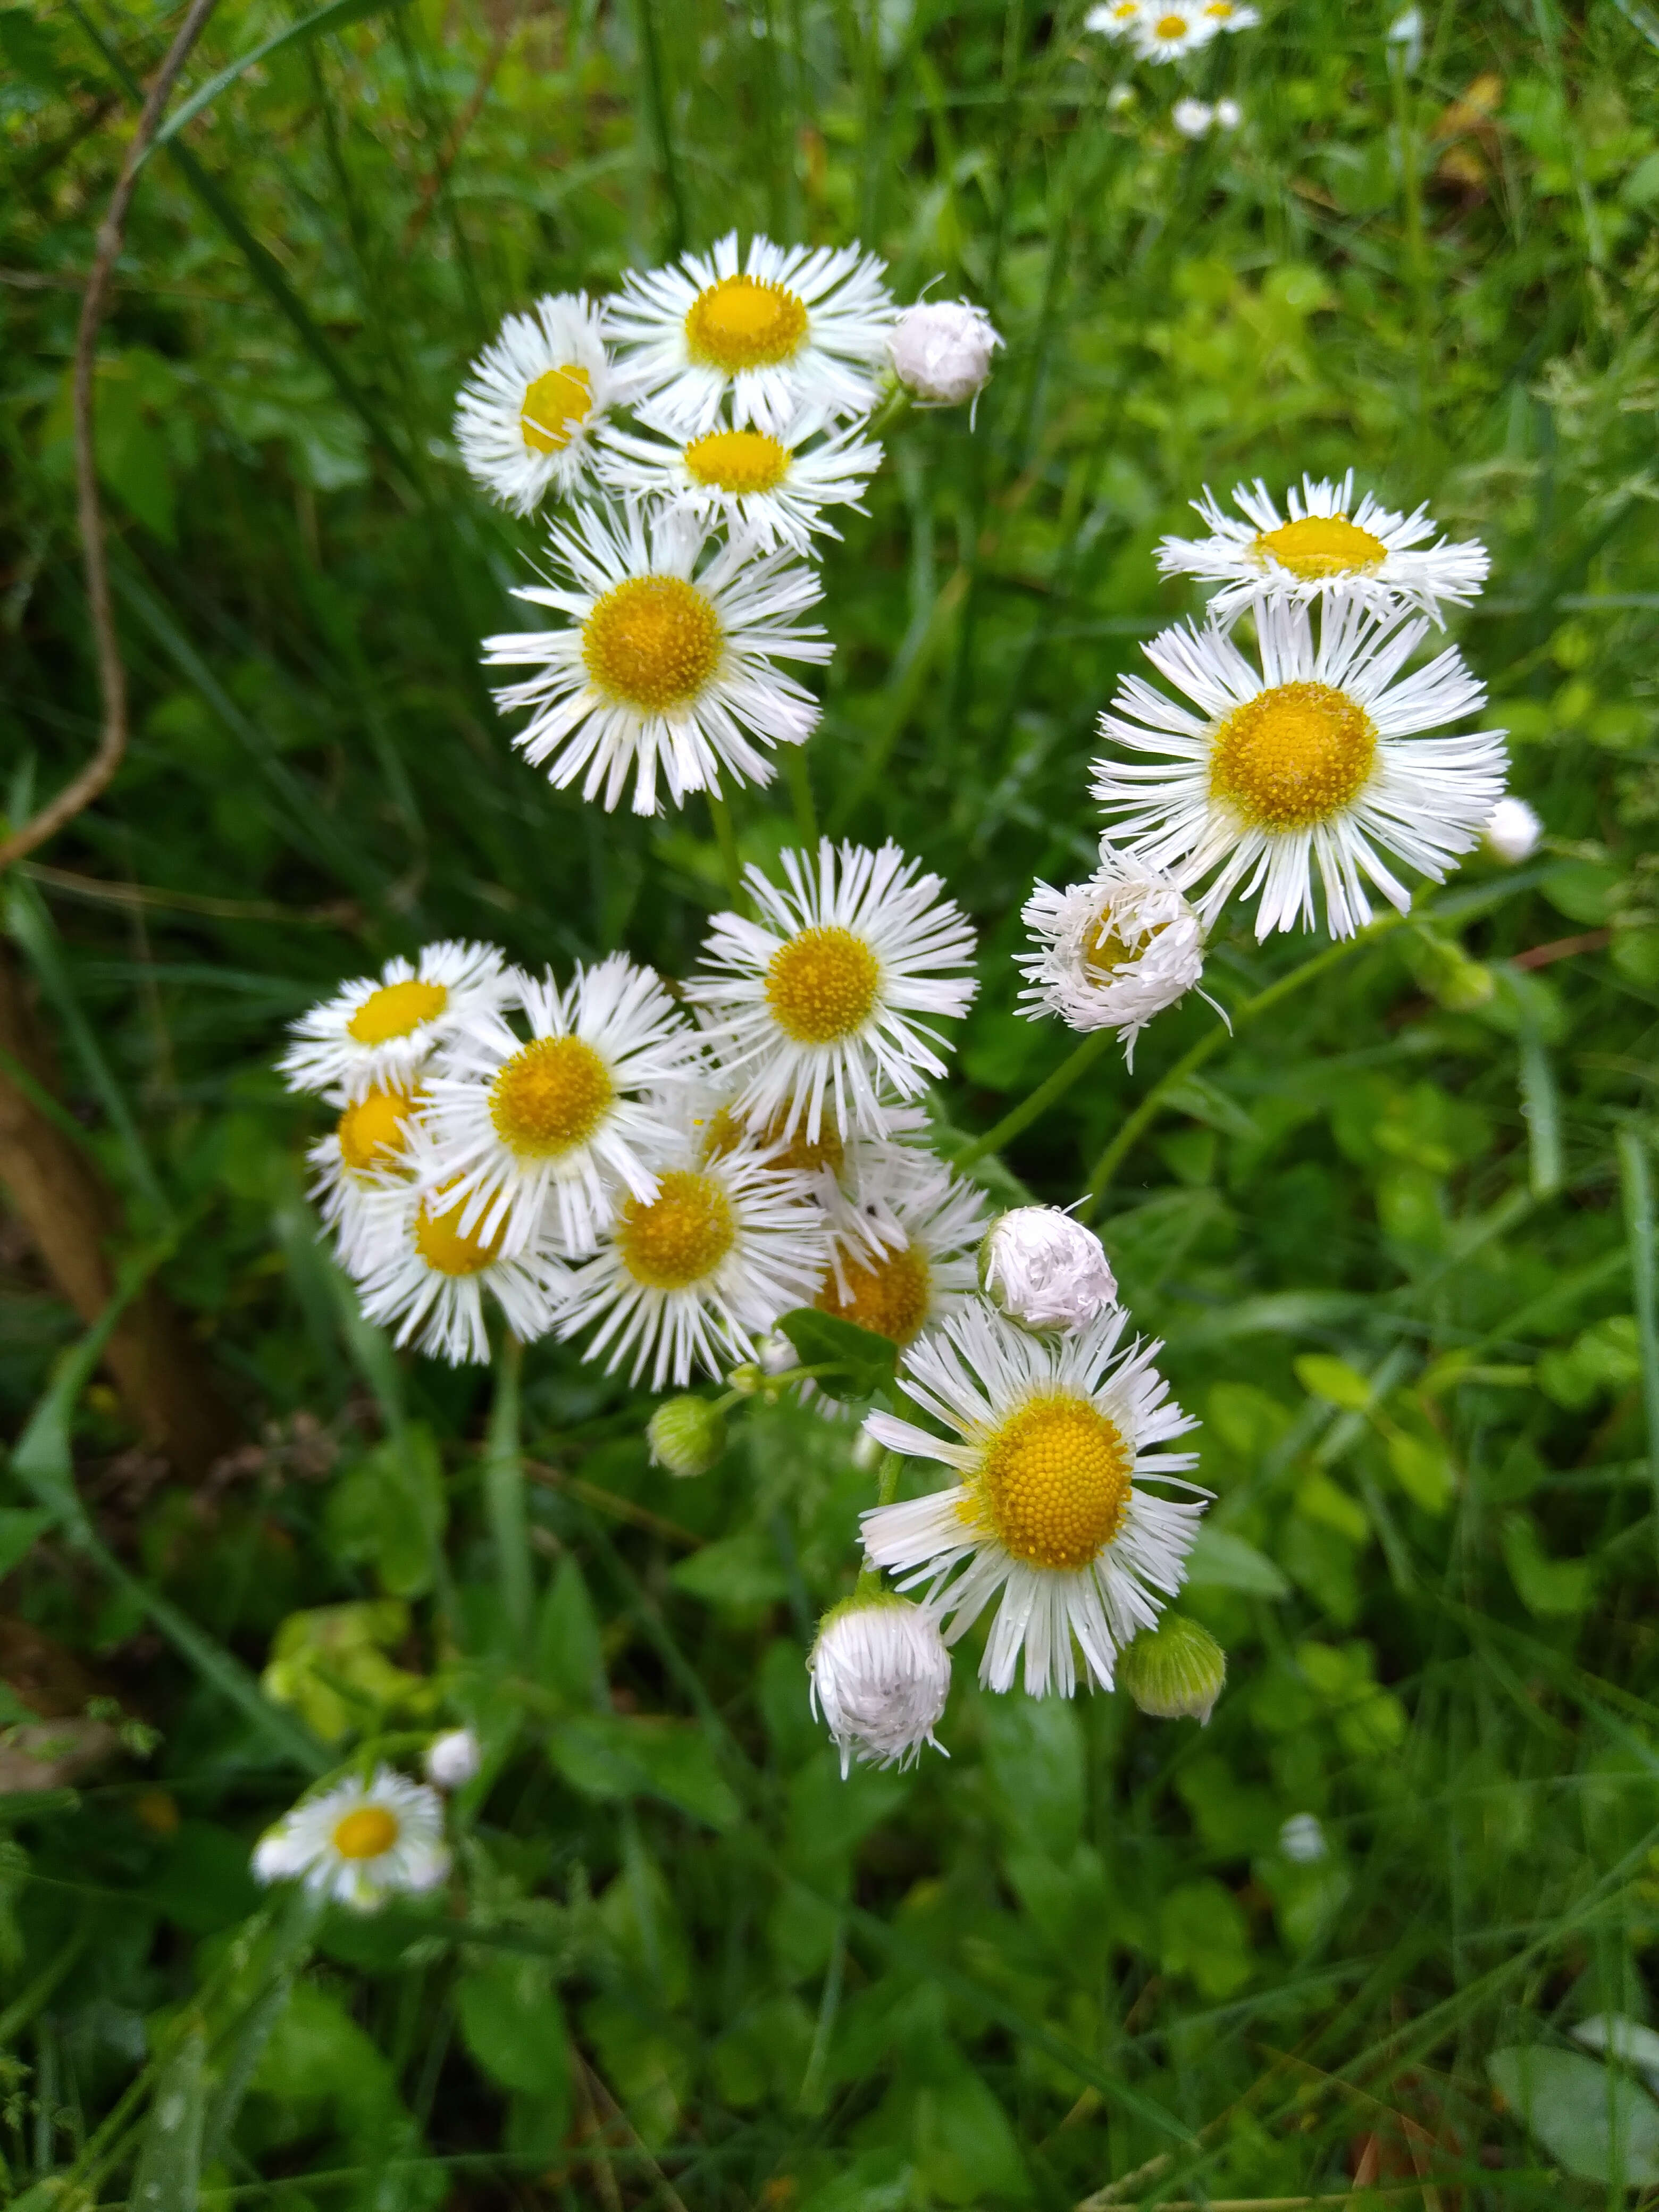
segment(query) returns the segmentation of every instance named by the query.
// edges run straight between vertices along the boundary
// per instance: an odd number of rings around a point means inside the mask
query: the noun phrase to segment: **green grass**
[[[1286,0],[1188,78],[1120,65],[1076,8],[890,0],[368,11],[240,75],[149,163],[98,378],[112,565],[137,734],[98,805],[9,886],[8,914],[58,1040],[65,1102],[125,1208],[133,1250],[175,1224],[165,1273],[258,1446],[195,1497],[144,1484],[118,1404],[99,1382],[63,1428],[37,1421],[7,1480],[54,1528],[6,1583],[5,1613],[49,1639],[63,1703],[110,1694],[160,1735],[136,1738],[74,1794],[0,1797],[0,2149],[19,2193],[57,2175],[81,2203],[1063,2208],[1123,2179],[1115,2202],[1273,2197],[1378,2184],[1442,2207],[1586,2207],[1620,2200],[1651,2108],[1619,2069],[1501,2109],[1486,2070],[1590,2014],[1646,2017],[1659,1929],[1651,1133],[1659,960],[1659,20],[1637,0],[1428,10],[1418,68],[1387,46],[1385,10]],[[1069,1202],[1127,1117],[1183,1056],[1214,1047],[1135,1128],[1098,1218],[1136,1318],[1200,1417],[1215,1526],[1237,1541],[1193,1608],[1231,1655],[1230,1687],[1207,1729],[1142,1719],[1122,1698],[1038,1703],[981,1695],[959,1659],[942,1761],[843,1784],[805,1705],[802,1654],[817,1610],[850,1586],[860,1506],[844,1432],[785,1407],[748,1413],[723,1466],[672,1485],[646,1467],[645,1403],[546,1344],[525,1359],[530,1633],[510,1638],[490,1533],[519,1510],[486,1377],[393,1361],[335,1288],[299,1200],[313,1129],[270,1072],[283,1022],[338,979],[445,933],[489,936],[530,963],[617,946],[682,975],[725,897],[708,811],[608,817],[551,789],[512,753],[477,663],[535,536],[486,507],[446,443],[466,360],[536,290],[603,289],[732,223],[788,239],[862,239],[890,259],[898,295],[966,292],[1007,338],[974,428],[958,413],[915,416],[823,568],[835,655],[811,752],[811,798],[826,824],[890,836],[945,874],[981,934],[980,997],[940,1115],[986,1131],[1060,1064],[1066,1039],[1012,1018],[1018,908],[1033,878],[1078,872],[1099,826],[1085,793],[1095,718],[1140,641],[1195,603],[1152,567],[1186,501],[1257,473],[1353,466],[1395,504],[1480,536],[1494,556],[1485,599],[1453,627],[1509,728],[1547,850],[1519,872],[1484,860],[1436,896],[1436,940],[1407,927],[1220,1037],[1201,1003],[1164,1018],[1129,1073],[1109,1053],[984,1170]],[[78,279],[153,67],[172,27],[100,0],[0,12],[0,311],[4,314],[3,750],[14,815],[73,771],[98,727],[75,531],[67,368]],[[301,1724],[473,1715],[502,1750],[491,1788],[466,1810],[464,1917],[408,1909],[312,1931],[246,1875],[251,1841],[325,1755]],[[79,1329],[1,1217],[0,1381],[20,1436]],[[377,1601],[370,1645],[284,1650],[299,1707],[264,1720],[255,1680],[283,1622],[307,1608]],[[1323,940],[1259,947],[1224,933],[1206,981],[1237,1008]],[[227,4],[191,65],[198,88],[292,19]],[[734,803],[745,856],[794,835],[787,787]],[[1177,89],[1240,100],[1235,138],[1177,140]],[[1491,1001],[1460,1013],[1435,998],[1449,942],[1490,965]],[[1601,2181],[1561,2178],[1563,2128],[1614,2142]],[[1314,1814],[1328,1856],[1297,1863],[1280,1842],[1291,1816]]]

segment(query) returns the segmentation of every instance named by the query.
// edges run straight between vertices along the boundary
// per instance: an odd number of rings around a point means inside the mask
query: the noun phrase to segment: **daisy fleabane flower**
[[[309,1889],[359,1911],[372,1911],[392,1893],[419,1894],[436,1887],[447,1877],[451,1856],[443,1838],[443,1805],[437,1792],[382,1765],[368,1783],[352,1778],[295,1806],[262,1837],[252,1856],[252,1872],[261,1883],[297,1878]]]
[[[711,549],[706,528],[689,512],[645,510],[631,501],[618,514],[584,507],[551,532],[551,550],[567,582],[518,587],[515,596],[566,618],[557,629],[495,635],[483,644],[486,665],[532,667],[537,673],[494,693],[501,711],[533,710],[513,743],[561,789],[582,778],[582,796],[614,810],[632,775],[635,813],[658,811],[659,777],[676,805],[696,790],[721,791],[723,777],[766,785],[775,770],[762,748],[804,743],[818,720],[818,702],[775,661],[826,662],[832,650],[821,630],[796,622],[822,595],[814,570],[785,552],[762,553],[744,532]]]
[[[1202,14],[1222,32],[1234,33],[1256,27],[1261,19],[1255,6],[1243,4],[1243,0],[1203,0]]]
[[[351,1267],[365,1235],[372,1235],[370,1199],[377,1193],[409,1178],[413,1170],[408,1148],[411,1124],[418,1113],[423,1095],[416,1085],[406,1090],[390,1088],[372,1090],[354,1102],[336,1101],[342,1107],[334,1128],[309,1149],[307,1158],[314,1174],[310,1189],[327,1226],[334,1232],[342,1263]]]
[[[1077,1684],[1074,1639],[1089,1678],[1110,1690],[1116,1653],[1178,1592],[1207,1495],[1182,1479],[1196,1455],[1154,1449],[1196,1425],[1173,1401],[1152,1364],[1158,1344],[1119,1346],[1127,1316],[1115,1308],[1076,1333],[1054,1339],[1031,1335],[981,1304],[946,1320],[904,1355],[899,1387],[953,1436],[946,1440],[905,1419],[872,1413],[864,1431],[887,1450],[950,1467],[957,1480],[945,1490],[866,1511],[861,1520],[869,1562],[893,1573],[900,1590],[928,1585],[922,1601],[957,1642],[1000,1593],[980,1678],[998,1692],[1011,1688],[1023,1648],[1025,1692],[1072,1695]],[[1171,1485],[1187,1496],[1169,1499],[1147,1488],[1148,1482]]]
[[[507,315],[496,338],[473,363],[458,399],[454,433],[465,465],[475,479],[520,516],[530,514],[550,490],[568,497],[592,471],[594,434],[613,405],[627,397],[628,383],[612,366],[604,337],[600,312],[583,294],[543,296],[530,313]]]
[[[1219,33],[1220,23],[1208,13],[1201,0],[1146,0],[1129,33],[1137,56],[1143,60],[1172,61],[1206,46]]]
[[[940,1750],[933,1732],[943,1713],[951,1686],[951,1661],[936,1622],[927,1610],[884,1591],[848,1597],[823,1615],[808,1663],[811,1709],[821,1715],[838,1749],[843,1780],[853,1762],[902,1771],[916,1763],[925,1745]]]
[[[376,1090],[407,1090],[418,1070],[474,1017],[499,1006],[507,994],[503,956],[492,945],[445,940],[424,946],[413,963],[400,957],[387,961],[378,976],[349,981],[291,1025],[295,1042],[277,1065],[291,1089],[359,1099]]]
[[[557,1327],[565,1340],[592,1328],[581,1356],[615,1371],[627,1363],[634,1382],[649,1371],[650,1389],[684,1388],[696,1369],[718,1376],[733,1362],[753,1358],[757,1342],[783,1314],[809,1301],[823,1272],[825,1248],[823,1222],[805,1176],[777,1170],[746,1144],[708,1158],[697,1133],[685,1129],[680,1150],[662,1170],[652,1200],[625,1196],[615,1206],[595,1255],[574,1271]]]
[[[910,1147],[868,1139],[854,1141],[840,1182],[823,1173],[817,1187],[830,1240],[829,1266],[814,1302],[819,1309],[904,1346],[973,1297],[977,1285],[977,1250],[991,1212],[983,1193],[923,1152]]]
[[[1028,1205],[1005,1211],[990,1226],[979,1249],[979,1273],[983,1294],[991,1304],[1020,1327],[1042,1333],[1085,1328],[1118,1301],[1116,1280],[1098,1237],[1068,1212],[1057,1207]]]
[[[625,495],[660,500],[695,515],[705,525],[746,533],[763,552],[785,545],[803,555],[811,550],[814,534],[840,537],[824,510],[838,504],[861,509],[861,495],[882,460],[882,447],[855,434],[821,437],[822,418],[808,413],[778,433],[720,424],[696,436],[642,437],[619,430],[610,433],[599,459],[600,472],[611,489]]]
[[[976,987],[970,975],[973,933],[938,876],[923,872],[890,841],[878,850],[823,840],[815,857],[791,849],[780,855],[786,885],[775,885],[753,865],[745,872],[757,921],[727,912],[715,915],[704,951],[705,969],[686,985],[687,999],[702,1009],[707,1038],[726,1073],[743,1079],[736,1109],[754,1125],[777,1124],[783,1139],[800,1127],[816,1139],[827,1108],[842,1133],[883,1131],[884,1097],[914,1098],[945,1069],[934,1048],[939,1034],[922,1017],[953,1017],[965,1012]]]
[[[1146,0],[1102,0],[1102,3],[1091,7],[1085,18],[1084,29],[1115,40],[1126,39],[1130,35],[1146,12]]]
[[[1150,763],[1112,757],[1096,762],[1093,790],[1114,823],[1110,834],[1152,866],[1170,868],[1187,890],[1213,873],[1196,907],[1207,927],[1235,890],[1256,902],[1255,936],[1314,923],[1314,870],[1322,882],[1331,935],[1350,936],[1372,913],[1362,878],[1404,913],[1411,895],[1389,870],[1384,854],[1441,882],[1452,859],[1474,847],[1502,793],[1508,760],[1500,732],[1424,736],[1481,709],[1486,690],[1453,647],[1407,676],[1400,672],[1429,632],[1428,619],[1373,618],[1358,600],[1328,603],[1316,641],[1309,609],[1294,602],[1267,600],[1257,607],[1260,671],[1218,625],[1172,627],[1142,647],[1156,669],[1186,697],[1177,702],[1138,677],[1125,678],[1101,734],[1133,754],[1166,756]]]
[[[531,1033],[526,1042],[499,1013],[479,1021],[454,1047],[447,1072],[433,1079],[421,1123],[431,1146],[422,1182],[461,1200],[460,1231],[514,1254],[530,1241],[550,1206],[563,1249],[571,1257],[591,1250],[616,1184],[647,1202],[656,1196],[655,1162],[673,1149],[678,1130],[666,1099],[702,1072],[697,1034],[681,1018],[656,974],[617,953],[590,967],[578,966],[569,987],[561,989],[550,976],[514,975],[514,1010]]]
[[[1355,505],[1353,471],[1339,481],[1304,479],[1287,492],[1283,514],[1262,480],[1236,487],[1231,497],[1240,516],[1228,514],[1208,488],[1192,505],[1211,532],[1206,538],[1165,538],[1157,556],[1162,574],[1186,574],[1222,586],[1209,605],[1213,617],[1231,618],[1248,605],[1270,596],[1306,601],[1320,596],[1355,598],[1379,617],[1404,604],[1441,623],[1441,604],[1465,604],[1479,594],[1489,569],[1489,555],[1479,541],[1449,542],[1439,536],[1425,505],[1409,516],[1385,508],[1369,492]]]
[[[643,273],[629,272],[606,310],[606,329],[622,343],[623,366],[636,380],[653,417],[691,436],[713,429],[728,401],[732,423],[779,434],[805,406],[833,421],[866,414],[873,405],[894,311],[880,260],[857,247],[785,247],[756,236],[741,254],[735,230],[703,254]]]
[[[1056,1015],[1076,1031],[1111,1029],[1121,1038],[1130,1066],[1135,1041],[1146,1024],[1196,986],[1203,969],[1203,930],[1197,912],[1170,876],[1103,841],[1099,866],[1085,882],[1059,890],[1038,881],[1021,913],[1036,949],[1016,958],[1026,981],[1018,1011],[1028,1019]]]

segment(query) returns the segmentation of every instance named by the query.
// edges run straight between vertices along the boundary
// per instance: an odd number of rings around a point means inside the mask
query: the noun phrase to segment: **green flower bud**
[[[693,1394],[669,1399],[656,1409],[647,1425],[647,1436],[653,1463],[665,1468],[676,1478],[696,1477],[707,1473],[717,1463],[726,1448],[726,1425],[724,1415],[709,1401]]]
[[[1154,1628],[1139,1633],[1121,1655],[1116,1679],[1141,1711],[1159,1718],[1192,1717],[1206,1724],[1226,1679],[1226,1654],[1206,1629],[1189,1618],[1169,1610]]]
[[[1490,969],[1469,957],[1457,941],[1422,929],[1411,951],[1410,964],[1422,990],[1448,1012],[1469,1012],[1489,1002],[1496,987]]]

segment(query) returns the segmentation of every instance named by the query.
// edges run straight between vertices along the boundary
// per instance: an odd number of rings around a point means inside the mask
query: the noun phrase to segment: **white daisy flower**
[[[981,1680],[999,1692],[1011,1688],[1022,1645],[1026,1692],[1072,1694],[1077,1683],[1072,1640],[1081,1649],[1088,1676],[1110,1690],[1115,1655],[1179,1589],[1206,1495],[1179,1479],[1196,1455],[1151,1449],[1196,1425],[1172,1401],[1152,1364],[1158,1344],[1117,1349],[1127,1316],[1114,1309],[1079,1333],[1053,1340],[1031,1335],[978,1304],[946,1321],[905,1354],[899,1385],[922,1409],[956,1435],[951,1442],[888,1413],[872,1413],[865,1431],[890,1450],[951,1467],[957,1479],[946,1491],[871,1510],[861,1517],[870,1563],[894,1572],[902,1590],[929,1583],[924,1602],[957,1641],[999,1592],[1002,1598],[981,1667]],[[1149,1492],[1147,1481],[1172,1482],[1189,1496],[1173,1501]]]
[[[1099,866],[1087,881],[1059,890],[1039,880],[1021,914],[1036,949],[1016,960],[1026,981],[1019,1012],[1029,1019],[1056,1015],[1076,1031],[1111,1029],[1120,1035],[1131,1066],[1135,1039],[1148,1022],[1196,986],[1203,969],[1203,930],[1197,913],[1170,877],[1103,841]]]
[[[356,1243],[342,1256],[357,1286],[361,1309],[368,1320],[395,1331],[395,1341],[455,1365],[487,1364],[491,1355],[482,1294],[488,1289],[515,1336],[530,1342],[550,1332],[570,1275],[556,1247],[552,1220],[538,1220],[520,1248],[508,1253],[501,1230],[488,1235],[463,1225],[466,1201],[461,1193],[433,1186],[420,1171],[430,1166],[417,1128],[410,1142],[419,1178],[412,1188],[391,1188],[366,1200]]]
[[[843,1780],[855,1756],[860,1763],[902,1771],[916,1764],[924,1744],[941,1750],[933,1733],[944,1711],[951,1684],[951,1662],[936,1621],[926,1609],[886,1592],[847,1598],[823,1616],[809,1661],[811,1710],[823,1717],[839,1751]]]
[[[422,1093],[416,1087],[408,1090],[377,1089],[343,1106],[333,1130],[311,1147],[307,1157],[314,1174],[309,1192],[335,1237],[343,1264],[350,1267],[365,1236],[374,1234],[370,1199],[393,1182],[406,1181],[413,1170],[409,1149],[410,1130],[422,1102]]]
[[[375,1089],[407,1090],[416,1072],[472,1018],[501,1005],[508,993],[501,953],[494,947],[471,942],[445,941],[424,946],[414,964],[398,957],[387,962],[379,975],[349,981],[291,1025],[295,1041],[277,1065],[291,1089],[360,1099]]]
[[[617,953],[576,973],[562,992],[551,977],[514,976],[515,1007],[531,1033],[526,1042],[499,1013],[483,1018],[453,1047],[447,1072],[433,1079],[422,1124],[431,1143],[422,1184],[453,1192],[462,1202],[461,1232],[514,1255],[532,1239],[550,1207],[567,1255],[590,1252],[617,1184],[647,1202],[657,1195],[653,1164],[675,1149],[678,1127],[665,1096],[701,1073],[697,1034],[680,1018],[657,975]]]
[[[1441,603],[1464,604],[1478,595],[1489,569],[1489,556],[1479,541],[1448,542],[1443,536],[1426,544],[1437,528],[1424,505],[1408,517],[1382,507],[1370,492],[1355,506],[1352,469],[1338,482],[1304,477],[1301,488],[1287,491],[1284,514],[1262,482],[1236,487],[1231,497],[1243,520],[1226,514],[1208,488],[1193,506],[1212,533],[1202,539],[1164,538],[1157,555],[1161,574],[1185,574],[1223,586],[1210,602],[1212,617],[1231,619],[1247,605],[1269,596],[1307,601],[1322,595],[1357,599],[1380,617],[1402,602],[1441,622]]]
[[[890,841],[878,850],[821,840],[815,870],[808,855],[791,849],[780,855],[787,888],[776,887],[751,865],[745,883],[760,919],[755,922],[729,911],[715,915],[703,954],[708,969],[686,984],[686,997],[703,1010],[707,1034],[726,1073],[744,1078],[738,1110],[763,1127],[780,1116],[785,1138],[804,1125],[809,1140],[817,1138],[827,1105],[841,1133],[882,1132],[884,1096],[914,1099],[945,1066],[933,1049],[939,1032],[917,1016],[957,1016],[966,1011],[976,986],[959,971],[972,961],[973,934],[937,875],[921,872]]]
[[[614,810],[632,773],[635,812],[656,812],[659,773],[675,805],[696,790],[721,791],[723,775],[764,786],[775,771],[761,748],[805,743],[819,717],[817,701],[775,665],[778,659],[822,664],[832,652],[821,630],[794,621],[822,596],[815,571],[784,553],[759,553],[744,535],[713,548],[695,515],[673,510],[646,513],[630,504],[620,515],[579,507],[569,527],[555,527],[550,544],[568,584],[518,587],[514,596],[565,617],[562,629],[497,635],[485,641],[486,665],[532,667],[538,673],[494,694],[503,713],[528,707],[533,718],[513,742],[562,789],[582,777],[582,795]]]
[[[840,537],[823,510],[843,504],[861,510],[862,494],[882,460],[882,447],[854,433],[820,438],[821,417],[805,414],[777,435],[755,428],[735,428],[722,423],[699,435],[647,438],[617,430],[609,434],[599,463],[610,487],[628,496],[659,500],[694,515],[707,526],[746,533],[760,550],[769,552],[783,545],[809,554],[814,533]]]
[[[443,1840],[443,1803],[437,1793],[382,1765],[367,1784],[353,1778],[296,1805],[262,1837],[252,1856],[252,1872],[262,1883],[300,1878],[309,1890],[361,1911],[373,1911],[392,1893],[423,1893],[442,1884],[448,1873],[451,1855]]]
[[[752,1148],[740,1146],[709,1159],[689,1131],[673,1163],[662,1168],[653,1199],[627,1198],[616,1206],[596,1255],[575,1270],[557,1328],[565,1340],[592,1326],[594,1332],[581,1355],[614,1371],[631,1358],[630,1380],[636,1383],[649,1368],[651,1389],[685,1386],[696,1368],[717,1376],[735,1361],[753,1359],[757,1342],[782,1314],[810,1301],[824,1272],[825,1243],[822,1215],[811,1201],[807,1177],[771,1168]]]
[[[1316,647],[1308,608],[1291,601],[1263,601],[1256,608],[1261,672],[1247,661],[1231,636],[1216,626],[1174,626],[1143,647],[1155,668],[1194,703],[1196,712],[1136,677],[1125,678],[1101,732],[1133,752],[1170,757],[1151,763],[1107,758],[1096,763],[1093,790],[1115,821],[1113,831],[1152,866],[1170,866],[1185,889],[1218,869],[1197,909],[1207,927],[1236,889],[1257,904],[1256,937],[1314,921],[1313,869],[1318,868],[1330,934],[1347,937],[1371,915],[1362,876],[1403,913],[1411,896],[1384,864],[1383,853],[1441,882],[1450,860],[1475,844],[1502,791],[1508,757],[1498,732],[1423,737],[1482,708],[1486,691],[1452,647],[1408,676],[1400,671],[1429,632],[1428,619],[1373,618],[1352,598],[1327,604]]]
[[[1203,0],[1202,13],[1219,31],[1232,33],[1255,27],[1261,21],[1259,12],[1255,7],[1243,3],[1243,0]]]
[[[992,1224],[980,1245],[979,1275],[983,1293],[992,1304],[1022,1328],[1041,1332],[1083,1328],[1118,1302],[1117,1283],[1099,1237],[1068,1212],[1056,1206],[1024,1206],[1006,1210]]]
[[[692,436],[714,428],[729,395],[732,422],[779,434],[804,406],[830,420],[865,415],[873,406],[894,311],[879,260],[856,247],[783,247],[756,236],[740,258],[735,230],[705,255],[688,254],[674,265],[625,276],[622,292],[607,307],[607,330],[624,343],[623,365],[639,380],[653,417]]]
[[[550,490],[568,498],[592,471],[594,434],[611,406],[628,397],[629,383],[613,367],[605,343],[600,310],[580,293],[543,296],[530,313],[507,315],[496,338],[472,364],[459,398],[453,432],[465,464],[474,478],[520,516],[531,514]]]
[[[1221,25],[1207,13],[1202,0],[1146,0],[1129,33],[1136,55],[1143,60],[1171,61],[1197,51],[1208,44],[1218,33]]]
[[[867,1140],[857,1145],[849,1190],[823,1173],[817,1184],[830,1238],[829,1265],[814,1302],[819,1309],[905,1346],[973,1297],[977,1287],[977,1250],[991,1212],[983,1193],[928,1156],[905,1146]]]
[[[1126,39],[1131,34],[1146,12],[1146,0],[1103,0],[1103,3],[1091,7],[1085,17],[1084,29],[1115,40]]]

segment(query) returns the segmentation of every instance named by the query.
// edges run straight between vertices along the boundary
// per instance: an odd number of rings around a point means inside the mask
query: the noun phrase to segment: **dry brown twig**
[[[77,486],[77,513],[103,714],[99,744],[91,760],[58,794],[0,844],[0,871],[44,842],[96,799],[112,781],[127,749],[128,720],[125,672],[114,626],[96,471],[94,387],[98,337],[141,164],[154,137],[169,95],[217,0],[194,0],[149,91],[98,235],[94,257],[82,298],[74,362],[74,425]]]

